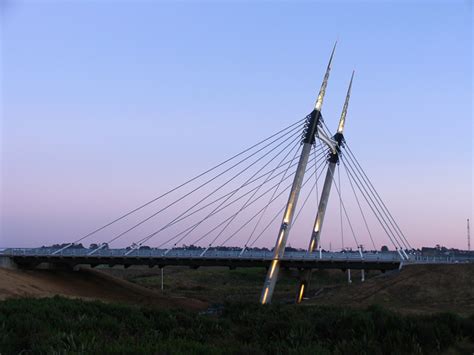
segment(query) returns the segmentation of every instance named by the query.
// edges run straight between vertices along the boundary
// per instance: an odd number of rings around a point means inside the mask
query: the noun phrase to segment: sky
[[[32,247],[73,240],[307,115],[312,110],[334,41],[338,43],[322,112],[329,128],[335,131],[352,69],[356,72],[344,135],[413,247],[441,245],[466,249],[466,218],[472,218],[472,98],[472,1],[349,2],[221,1],[6,1],[1,4],[1,213],[0,247]],[[338,205],[333,192],[322,247],[343,245],[338,236]],[[306,211],[307,227],[292,231],[291,246],[307,247],[315,205]],[[276,232],[262,239],[262,245],[273,246]],[[132,234],[116,245],[126,246],[134,240]],[[353,204],[348,206],[352,215],[359,213]],[[92,238],[84,243],[104,241]],[[244,235],[234,242],[242,244]]]

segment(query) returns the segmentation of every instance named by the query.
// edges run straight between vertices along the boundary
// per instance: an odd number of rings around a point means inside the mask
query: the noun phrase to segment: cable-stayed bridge
[[[150,266],[187,265],[194,267],[218,265],[233,267],[263,266],[268,269],[261,296],[261,303],[270,303],[280,268],[296,268],[301,271],[296,300],[301,301],[310,281],[312,268],[324,268],[389,270],[399,268],[404,263],[418,261],[410,252],[412,247],[345,139],[344,130],[354,74],[350,78],[349,86],[335,133],[331,133],[321,113],[334,55],[334,46],[314,108],[307,116],[293,123],[237,154],[161,195],[154,198],[67,244],[62,246],[24,249],[7,249],[0,254],[20,265],[33,267],[43,262],[73,266],[82,264],[95,265],[146,265]],[[338,216],[332,220],[339,224],[339,233],[328,232],[335,244],[334,235],[339,234],[340,249],[336,253],[331,246],[323,248],[323,226],[331,195]],[[296,251],[286,247],[290,236],[307,239],[308,247],[306,251]],[[382,245],[389,245],[392,251],[378,251]],[[276,238],[273,248],[265,243]],[[92,247],[84,248],[81,244],[90,242]]]

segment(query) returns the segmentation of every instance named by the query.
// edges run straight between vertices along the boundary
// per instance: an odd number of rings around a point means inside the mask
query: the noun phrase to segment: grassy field
[[[235,302],[257,302],[259,298],[266,272],[264,268],[241,268],[233,270],[222,267],[208,267],[195,270],[187,267],[165,267],[164,272],[164,294],[201,300],[210,303],[220,303],[228,301]],[[155,290],[161,290],[161,273],[156,269],[137,268],[128,270],[118,269],[103,270],[113,275]],[[294,301],[296,293],[298,272],[294,270],[281,270],[277,288],[274,295],[275,302],[286,303]],[[325,270],[314,271],[310,293],[314,293],[322,287],[332,285],[343,285],[347,279],[346,275],[338,270],[325,271]]]
[[[384,354],[470,354],[474,349],[474,316],[464,318],[451,314],[417,315],[401,315],[373,306],[365,310],[327,307],[285,305],[261,306],[249,303],[226,303],[218,312],[194,312],[177,309],[172,310],[84,301],[56,297],[40,299],[11,299],[0,302],[0,354],[109,354],[114,353],[149,354]]]
[[[365,308],[374,304],[381,305],[385,308],[404,313],[422,313],[451,312],[461,315],[469,315],[474,313],[474,264],[454,264],[452,265],[418,265],[408,266],[399,271],[383,273],[372,271],[366,274],[366,281],[361,283],[359,271],[352,270],[352,284],[347,284],[347,274],[339,270],[314,270],[308,294],[309,298],[301,305],[310,305],[345,306],[357,308]],[[164,295],[198,300],[211,304],[227,302],[258,302],[265,274],[265,269],[255,268],[230,270],[226,268],[211,267],[195,270],[184,267],[165,267],[164,272]],[[106,271],[135,284],[160,292],[161,278],[159,269],[132,269],[114,269]],[[297,286],[298,271],[294,270],[281,270],[273,301],[277,303],[294,303]]]
[[[161,274],[158,268],[101,268],[76,271],[40,270],[0,270],[0,307],[0,354],[87,354],[91,353],[170,354],[456,354],[472,354],[474,350],[474,265],[409,266],[401,271],[383,274],[371,272],[366,282],[361,283],[359,273],[353,271],[353,284],[347,285],[347,275],[339,270],[320,270],[314,272],[308,299],[301,305],[293,304],[297,280],[297,271],[282,270],[272,306],[259,306],[258,301],[265,273],[264,269],[255,268],[230,270],[216,267],[195,270],[184,267],[165,267],[164,272],[164,293],[160,291]]]
[[[410,313],[420,313],[451,312],[466,316],[474,313],[474,264],[452,264],[450,265],[413,265],[407,266],[399,273],[378,276],[369,279],[364,283],[357,282],[349,286],[345,284],[328,288],[319,295],[306,302],[307,304],[328,305],[345,305],[356,306],[364,308],[373,304],[378,304],[399,312]]]

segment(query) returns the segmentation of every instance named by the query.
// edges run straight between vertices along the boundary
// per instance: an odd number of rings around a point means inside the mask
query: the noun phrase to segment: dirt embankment
[[[77,271],[43,270],[15,270],[0,268],[0,300],[15,297],[50,297],[55,295],[92,300],[100,300],[108,302],[130,303],[148,305],[165,308],[182,308],[198,310],[207,308],[207,303],[198,300],[164,296],[157,292],[123,280],[119,279],[96,270],[84,268]]]
[[[161,278],[156,269],[143,268],[135,269],[83,269],[79,271],[19,270],[9,270],[0,268],[0,300],[12,297],[48,297],[56,295],[85,299],[97,299],[105,301],[148,305],[165,308],[205,309],[209,303],[220,303],[230,299],[239,299],[246,302],[257,302],[265,270],[242,269],[230,270],[223,268],[204,268],[197,270],[186,268],[170,267],[165,270],[165,295],[160,292]],[[474,314],[474,264],[455,264],[451,265],[413,265],[404,267],[400,272],[374,273],[367,274],[367,280],[362,284],[359,272],[353,270],[353,283],[348,286],[345,275],[338,270],[323,270],[314,272],[309,293],[310,298],[304,301],[303,305],[323,305],[360,307],[364,308],[373,304],[378,304],[390,309],[406,313],[427,313],[448,311],[466,315]],[[283,273],[277,286],[278,296],[276,302],[287,299],[292,301],[296,287],[296,273]]]
[[[365,307],[372,304],[379,304],[398,311],[409,312],[438,312],[449,311],[461,314],[474,314],[474,264],[453,264],[451,265],[412,265],[404,267],[400,272],[387,273],[369,279],[363,283],[356,279],[351,285],[345,284],[323,287],[319,290],[315,296],[305,302],[307,304],[336,305],[360,306]]]

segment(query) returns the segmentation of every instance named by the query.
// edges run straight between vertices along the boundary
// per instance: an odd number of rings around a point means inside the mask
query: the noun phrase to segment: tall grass
[[[55,297],[43,299],[13,299],[0,302],[0,354],[32,353],[37,354],[109,354],[113,353],[154,354],[372,354],[431,354],[440,353],[460,342],[474,344],[474,315],[469,318],[448,314],[402,316],[375,306],[364,310],[286,305],[260,306],[255,304],[241,303],[226,304],[218,314],[200,314],[183,310],[160,310],[149,308],[92,302]]]

